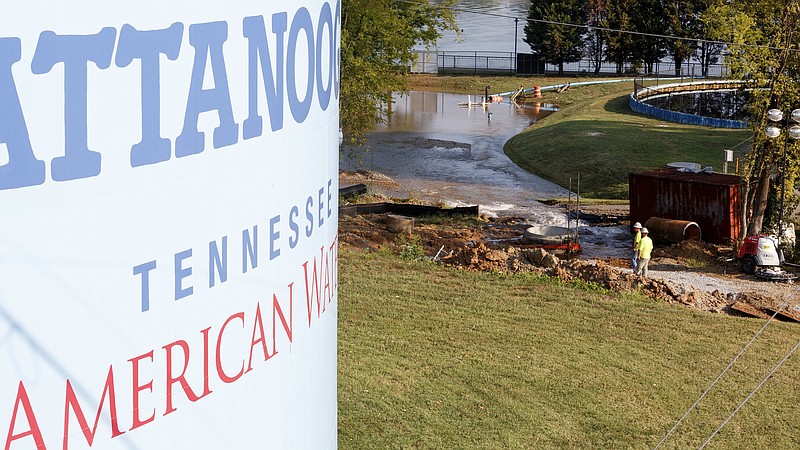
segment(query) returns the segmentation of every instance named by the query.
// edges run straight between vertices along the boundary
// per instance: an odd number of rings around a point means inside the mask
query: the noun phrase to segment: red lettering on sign
[[[153,421],[155,418],[155,409],[153,409],[153,414],[142,422],[139,416],[140,409],[139,398],[139,393],[144,390],[149,390],[152,394],[153,388],[153,379],[143,385],[139,385],[139,361],[146,358],[153,362],[154,351],[152,350],[144,354],[133,358],[128,361],[132,363],[132,399],[133,397],[132,408],[133,423],[130,430],[132,430]]]
[[[118,421],[114,383],[113,366],[109,366],[109,370],[96,414],[95,420],[92,429],[90,430],[84,414],[76,396],[70,380],[66,380],[66,394],[64,416],[63,450],[68,450],[69,424],[69,411],[72,409],[81,428],[88,445],[91,446],[95,436],[103,406],[107,395],[109,402],[109,412],[112,430],[112,438],[121,435],[125,431],[120,431]]]
[[[201,331],[201,333],[203,336],[203,375],[204,385],[202,397],[200,398],[204,397],[212,392],[210,389],[209,364],[209,333],[211,326]]]
[[[292,342],[293,295],[293,282],[289,286],[289,322],[287,323],[285,316],[279,303],[277,296],[273,293],[273,318],[272,322],[273,334],[273,348],[274,352],[273,355],[278,352],[277,350],[276,335],[276,317],[280,317],[281,323],[290,343]]]
[[[223,324],[218,335],[216,347],[216,366],[218,374],[221,380],[226,383],[232,383],[239,379],[244,374],[244,361],[242,361],[242,366],[239,372],[232,377],[228,376],[224,371],[222,367],[222,357],[221,353],[222,337],[226,327],[233,319],[237,318],[241,320],[244,329],[244,312],[239,312],[229,317]],[[251,348],[251,355],[252,353],[252,346]]]
[[[44,450],[45,446],[41,431],[39,427],[35,416],[26,390],[22,381],[19,382],[17,395],[5,445],[5,450],[9,450],[13,441],[29,436],[33,437],[36,448]],[[20,404],[22,405],[29,428],[28,430],[14,435],[14,431]]]
[[[319,261],[314,256],[310,271],[309,270],[309,260],[302,264],[304,275],[306,299],[308,326],[311,327],[312,321],[312,315],[314,308],[314,303],[316,303],[316,310],[318,319],[326,310],[326,307],[333,299],[336,287],[336,269],[338,253],[336,240],[329,247],[320,247]]]
[[[195,394],[184,377],[188,368],[190,353],[189,344],[183,340],[178,340],[163,347],[166,353],[166,406],[164,415],[170,414],[178,408],[173,407],[172,395],[172,391],[174,383],[180,383],[181,386],[187,397],[191,402],[195,402],[203,397]],[[184,358],[183,365],[180,373],[177,377],[173,376],[173,363],[172,350],[176,346],[182,349]],[[207,395],[204,392],[203,396]]]
[[[246,372],[250,372],[252,370],[253,350],[258,343],[260,343],[264,356],[264,361],[266,361],[273,355],[270,355],[266,344],[266,340],[263,325],[260,303],[258,303],[255,316],[251,340],[250,355],[249,354],[248,368]],[[256,338],[256,334],[258,334],[258,338]]]

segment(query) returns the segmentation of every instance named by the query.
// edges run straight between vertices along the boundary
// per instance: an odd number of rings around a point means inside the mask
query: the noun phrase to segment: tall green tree
[[[714,5],[712,14],[706,14],[706,23],[717,39],[732,42],[728,47],[729,53],[725,60],[733,77],[745,80],[752,93],[752,100],[749,105],[750,124],[753,130],[753,146],[747,156],[743,177],[745,181],[745,207],[742,213],[742,223],[747,225],[746,234],[760,233],[765,225],[772,225],[775,229],[777,210],[767,216],[767,205],[778,203],[773,199],[780,194],[773,184],[773,180],[783,178],[788,192],[792,192],[798,175],[799,151],[797,142],[786,138],[786,128],[792,124],[788,120],[781,124],[783,129],[780,138],[771,139],[766,136],[765,130],[770,124],[765,113],[772,108],[779,109],[787,113],[800,107],[800,9],[800,3],[796,0],[730,0]]]
[[[703,10],[701,0],[662,0],[661,5],[667,25],[667,30],[669,35],[679,39],[668,39],[666,43],[675,65],[675,76],[681,76],[683,63],[689,61],[696,49],[700,25],[700,16]]]
[[[625,63],[631,61],[633,57],[634,45],[634,35],[627,31],[634,31],[633,20],[636,14],[641,13],[635,0],[610,0],[607,6],[606,22],[609,29],[625,31],[627,32],[618,32],[612,31],[608,33],[607,42],[606,59],[615,64],[617,75],[623,72]]]
[[[452,6],[454,0],[441,0],[434,3],[428,0],[342,0],[341,41],[340,123],[346,144],[362,144],[364,136],[382,118],[387,96],[391,91],[407,91],[407,82],[404,76],[407,67],[413,63],[416,56],[412,50],[416,45],[431,46],[445,29],[456,29],[455,18],[448,6]]]
[[[533,53],[538,55],[545,62],[558,66],[559,75],[563,75],[565,63],[581,61],[582,53],[584,28],[568,24],[586,24],[585,1],[581,0],[531,0],[528,16],[528,20],[524,28],[525,36],[524,40],[530,47]]]
[[[662,36],[668,32],[665,16],[658,0],[641,0],[636,2],[636,13],[632,15],[631,21],[634,31],[641,33],[632,36],[633,46],[632,52],[634,59],[642,62],[645,73],[652,74],[657,73],[656,64],[667,54],[666,47],[666,41]]]
[[[587,0],[586,9],[586,21],[588,28],[585,37],[585,44],[584,51],[585,57],[589,59],[593,67],[594,74],[599,74],[605,57],[607,33],[603,28],[607,28],[607,22],[606,17],[608,0]]]
[[[697,52],[694,56],[701,65],[701,75],[705,77],[709,76],[709,72],[711,65],[718,63],[720,59],[723,49],[723,45],[706,40],[702,40],[698,45]]]
[[[697,53],[693,56],[700,62],[702,76],[707,77],[709,73],[710,66],[720,61],[721,56],[724,46],[718,42],[714,42],[714,37],[708,25],[709,20],[707,19],[709,14],[714,14],[713,6],[721,4],[721,0],[697,0],[700,6],[698,10],[700,15],[698,26],[699,33],[698,37],[702,39],[697,46]]]

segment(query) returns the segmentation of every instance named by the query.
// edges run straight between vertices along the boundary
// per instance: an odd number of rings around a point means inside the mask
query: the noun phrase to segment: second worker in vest
[[[642,228],[641,231],[642,237],[638,247],[638,257],[636,274],[641,275],[646,278],[648,274],[648,267],[653,247],[653,242],[649,236],[649,232],[647,228]]]

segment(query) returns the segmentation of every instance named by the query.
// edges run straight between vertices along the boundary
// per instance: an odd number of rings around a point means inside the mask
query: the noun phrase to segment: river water
[[[455,8],[459,9],[456,19],[461,31],[458,36],[452,31],[445,32],[437,42],[436,49],[442,51],[485,51],[514,52],[516,43],[516,50],[525,53],[530,52],[530,47],[523,41],[524,35],[523,31],[530,0],[461,0],[456,3]],[[514,18],[519,19],[515,24]]]
[[[341,168],[347,170],[365,169],[383,173],[395,180],[402,188],[385,193],[391,195],[445,203],[453,206],[478,205],[482,213],[492,216],[525,218],[532,224],[568,226],[564,208],[544,204],[537,200],[553,198],[566,198],[570,195],[568,190],[519,168],[502,151],[507,140],[556,109],[550,104],[516,105],[507,101],[466,107],[467,95],[423,92],[411,92],[407,95],[396,96],[386,123],[377,126],[368,136],[369,151],[354,157],[342,156]],[[579,228],[584,254],[593,257],[624,256],[627,245],[627,231],[622,227],[592,227],[584,223]]]

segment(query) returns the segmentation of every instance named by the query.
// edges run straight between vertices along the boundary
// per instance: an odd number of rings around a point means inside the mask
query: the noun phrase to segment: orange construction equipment
[[[542,96],[540,86],[534,86],[534,90],[533,95],[534,98],[541,98]]]

